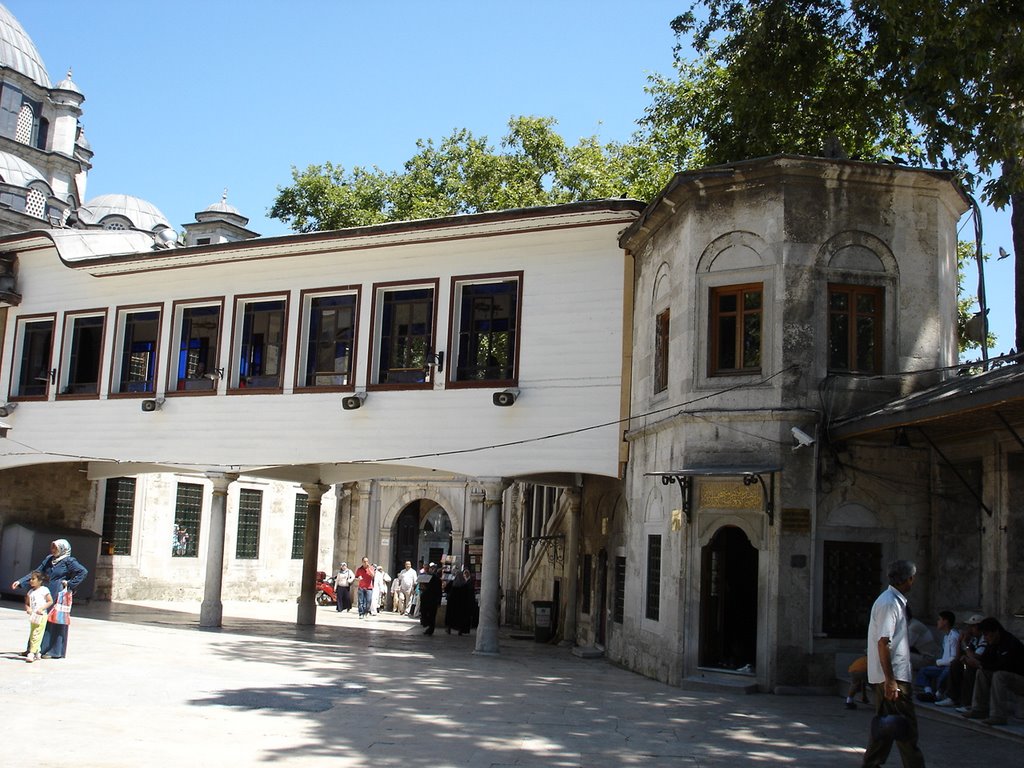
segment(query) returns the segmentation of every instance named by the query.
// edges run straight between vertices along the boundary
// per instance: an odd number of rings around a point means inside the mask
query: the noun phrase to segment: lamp
[[[434,352],[428,350],[426,356],[426,360],[428,367],[431,365],[435,366],[438,373],[443,373],[445,355],[444,351]]]
[[[17,407],[18,403],[6,403],[0,407],[0,418],[4,418],[9,416]]]
[[[493,405],[500,407],[510,407],[516,402],[519,396],[519,390],[515,388],[511,388],[502,391],[493,393],[492,398]]]
[[[153,412],[159,410],[165,402],[164,398],[158,398],[156,399],[146,399],[141,401],[141,410],[144,412]]]
[[[357,392],[342,399],[342,406],[344,410],[355,410],[361,407],[367,396],[365,392]]]

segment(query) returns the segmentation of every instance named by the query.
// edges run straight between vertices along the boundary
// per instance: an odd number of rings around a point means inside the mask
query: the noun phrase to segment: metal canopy
[[[770,525],[774,525],[774,504],[775,476],[777,472],[781,471],[781,467],[773,465],[740,465],[736,466],[691,467],[672,470],[648,472],[647,476],[660,477],[663,485],[678,484],[680,488],[682,508],[689,525],[691,521],[692,501],[692,482],[694,477],[742,477],[744,485],[760,484],[763,496],[764,510]],[[766,485],[764,478],[765,474],[769,479]]]

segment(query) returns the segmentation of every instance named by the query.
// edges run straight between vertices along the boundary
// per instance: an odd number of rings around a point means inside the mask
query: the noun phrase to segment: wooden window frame
[[[885,290],[884,286],[843,283],[829,283],[827,287],[827,368],[829,372],[868,374],[882,373],[884,364],[885,321]],[[871,368],[859,368],[857,320],[865,317],[871,318],[874,322],[872,331],[873,349]],[[833,317],[841,316],[847,318],[846,367],[833,366],[832,353],[832,327]],[[860,312],[857,307],[857,297],[869,294],[875,298],[875,312]],[[848,296],[847,309],[840,311],[832,310],[832,296],[837,293],[842,293]]]
[[[709,376],[730,375],[756,375],[762,372],[764,353],[764,317],[765,303],[764,282],[711,287],[709,291]],[[729,316],[734,317],[735,329],[735,344],[733,353],[740,367],[732,368],[722,368],[720,358],[719,319]],[[755,314],[759,319],[759,346],[757,366],[744,366],[745,319]],[[733,313],[722,313],[719,308],[719,298],[734,294],[737,298],[737,310]],[[744,305],[744,296],[755,292],[760,294],[760,304],[756,310],[745,310]]]
[[[165,391],[165,396],[209,396],[216,395],[220,378],[218,371],[223,369],[223,349],[225,310],[225,298],[221,296],[174,301],[170,315],[171,328],[168,351],[167,380]],[[208,354],[213,363],[212,370],[208,364],[206,373],[197,378],[179,378],[178,374],[181,366],[182,342],[182,325],[186,310],[216,308],[218,315],[214,349]]]
[[[113,399],[122,398],[139,398],[152,397],[157,391],[160,363],[160,342],[163,329],[163,308],[159,305],[144,304],[141,305],[120,306],[115,309],[115,329],[114,352],[110,359],[109,397]],[[150,312],[156,313],[156,334],[153,343],[151,364],[152,368],[151,388],[130,390],[121,388],[126,384],[124,372],[125,348],[129,317]]]
[[[392,390],[433,389],[436,376],[436,366],[427,358],[423,370],[422,381],[381,381],[381,371],[384,359],[383,349],[384,339],[382,334],[386,324],[384,314],[387,295],[407,291],[425,290],[431,293],[430,329],[428,333],[429,349],[425,351],[428,356],[437,352],[437,316],[439,300],[439,280],[435,278],[422,280],[380,283],[374,284],[373,289],[372,327],[370,337],[372,341],[371,357],[366,374],[366,390]],[[392,368],[388,372],[407,371],[419,371],[419,368]]]
[[[523,295],[523,271],[505,273],[455,276],[451,280],[450,298],[449,358],[446,362],[447,370],[447,386],[452,388],[495,387],[517,386],[518,381]],[[467,328],[468,319],[463,314],[463,300],[465,289],[483,285],[507,285],[515,283],[514,295],[515,305],[510,321],[511,327],[506,331],[511,337],[509,366],[512,376],[505,378],[459,378],[459,372],[463,365],[463,338],[478,338],[484,335]]]
[[[106,346],[107,308],[96,308],[94,309],[65,312],[64,317],[60,361],[57,374],[57,399],[65,400],[98,399],[101,392]],[[95,391],[69,391],[73,385],[70,379],[78,370],[80,347],[80,337],[76,331],[77,320],[99,319],[99,346],[96,356],[96,374]]]
[[[669,375],[669,361],[670,347],[669,343],[670,329],[670,309],[666,308],[655,316],[654,360],[653,383],[653,394],[659,394],[667,390]]]
[[[227,393],[232,395],[251,394],[271,394],[283,392],[287,365],[289,332],[290,292],[269,292],[267,293],[239,295],[235,297],[232,323],[230,365],[227,372],[228,380]],[[277,357],[278,372],[276,376],[276,384],[266,384],[272,375],[261,372],[254,375],[248,366],[253,365],[253,361],[248,359],[243,367],[242,357],[243,347],[247,346],[244,339],[246,311],[250,305],[281,302],[281,314],[280,342]],[[274,345],[268,343],[263,343],[264,351]],[[265,361],[261,361],[261,365],[265,365]],[[249,344],[250,351],[253,345]]]
[[[339,391],[350,392],[355,390],[355,383],[359,330],[359,319],[361,303],[361,286],[340,286],[329,288],[304,290],[300,292],[299,305],[301,309],[300,323],[296,347],[296,360],[293,392],[330,392]],[[313,305],[318,299],[348,297],[354,297],[353,320],[350,340],[348,378],[348,384],[306,384],[307,371],[311,354],[311,345],[310,334],[313,317]],[[329,372],[314,372],[314,376],[324,375]]]
[[[15,326],[15,341],[11,364],[11,376],[8,390],[12,401],[46,401],[55,382],[55,373],[50,373],[55,370],[53,358],[57,328],[55,313],[41,314],[18,317]],[[50,329],[49,345],[46,354],[46,367],[37,372],[43,376],[32,376],[33,382],[42,379],[42,394],[25,394],[23,390],[22,373],[26,363],[25,356],[25,338],[28,326],[36,323],[49,323]]]

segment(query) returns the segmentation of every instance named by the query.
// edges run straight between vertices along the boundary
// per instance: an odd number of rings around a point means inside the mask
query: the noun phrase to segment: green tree
[[[652,199],[672,174],[672,167],[641,139],[627,144],[612,142],[602,144],[596,136],[584,138],[570,147],[556,131],[555,118],[519,116],[511,118],[498,150],[484,138],[460,128],[436,144],[431,140],[418,140],[415,154],[404,164],[402,172],[388,172],[376,167],[347,169],[328,163],[292,170],[292,184],[280,188],[269,215],[287,223],[295,231],[303,232],[495,210],[563,203],[572,201],[624,196],[644,200]]]
[[[977,303],[977,296],[967,292],[965,285],[967,274],[976,270],[976,244],[965,241],[959,241],[957,245],[957,320],[958,348],[960,353],[981,348],[980,342],[969,337],[968,328],[968,323],[975,315],[975,307]],[[989,331],[987,339],[986,347],[990,349],[996,345],[997,336]],[[982,259],[988,261],[989,254],[983,254]]]
[[[695,63],[684,58],[681,41],[676,48],[675,77],[652,76],[647,87],[653,101],[640,121],[646,139],[680,169],[783,153],[845,155],[871,160],[899,155],[912,159],[921,153],[907,116],[898,99],[882,86],[861,46],[858,31],[849,24],[846,3],[836,1],[776,0],[703,0],[671,22],[679,42],[688,36],[699,57]],[[695,8],[704,10],[699,19]]]
[[[983,187],[982,198],[999,210],[1010,204],[1015,267],[1016,349],[1024,349],[1024,121],[1020,115],[1024,104],[1024,6],[1017,0],[853,0],[851,25],[856,25],[873,60],[873,65],[884,86],[900,95],[913,118],[923,127],[928,160],[934,163],[947,158],[963,166],[969,163],[990,180]]]

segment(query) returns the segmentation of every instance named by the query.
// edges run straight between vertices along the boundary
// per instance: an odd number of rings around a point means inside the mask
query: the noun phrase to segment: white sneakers
[[[955,703],[951,698],[945,697],[936,702],[936,706],[943,707],[952,707]]]

